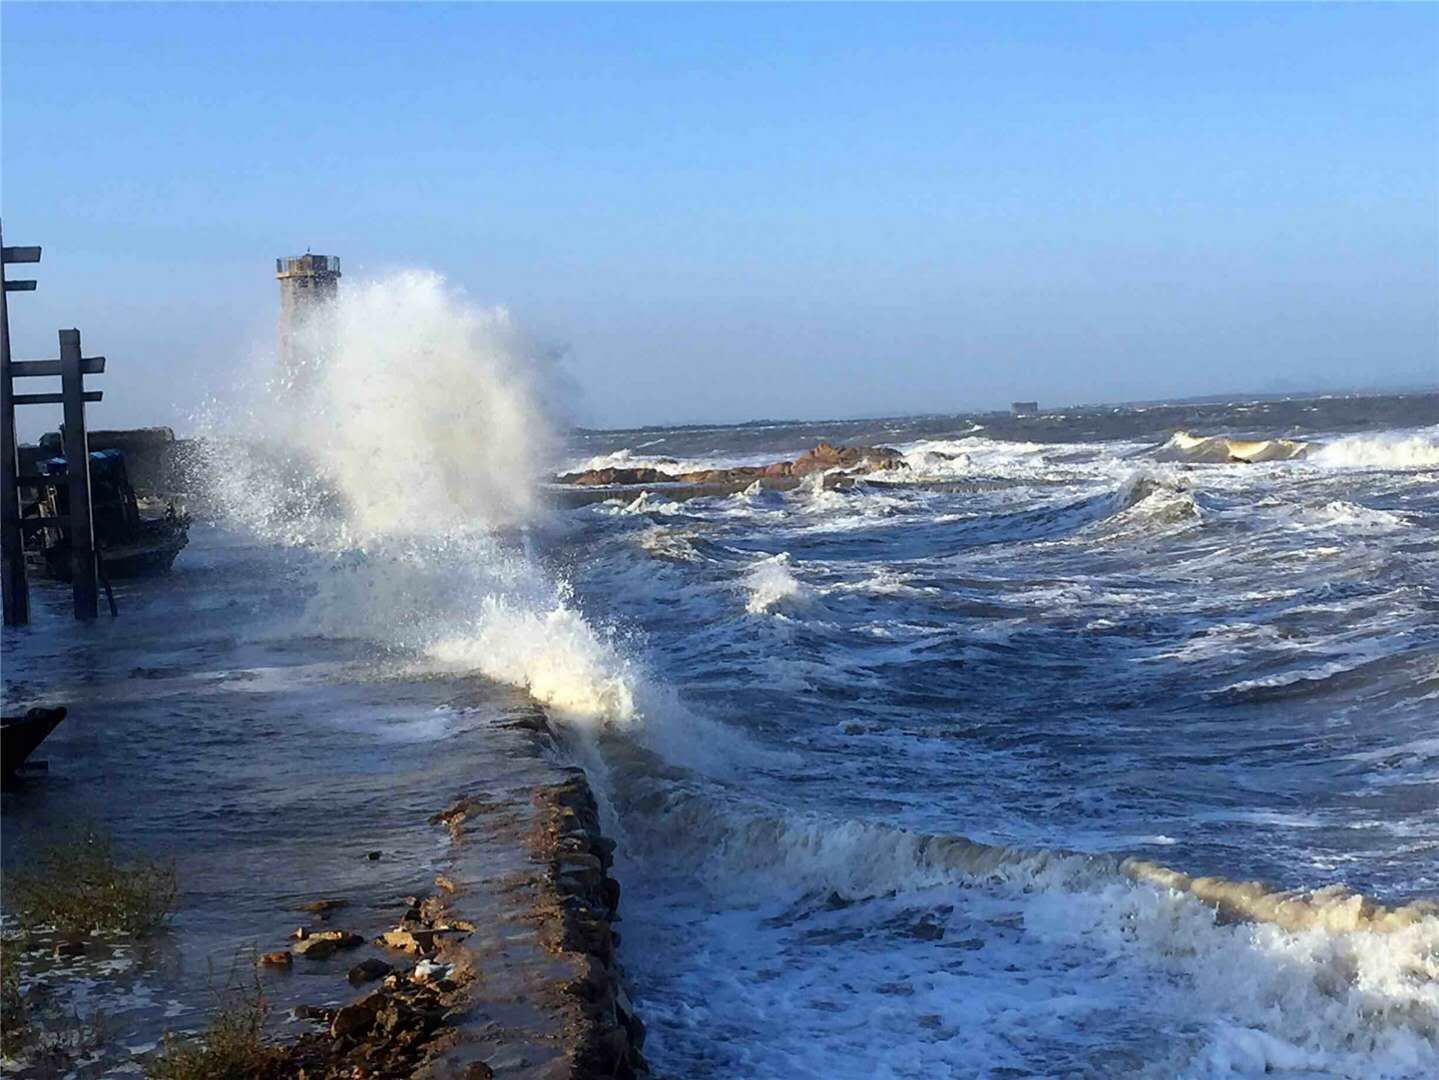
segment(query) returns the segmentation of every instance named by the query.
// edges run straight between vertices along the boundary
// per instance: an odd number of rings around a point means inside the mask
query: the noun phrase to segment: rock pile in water
[[[662,483],[704,483],[743,484],[767,478],[802,477],[817,473],[840,471],[850,475],[865,475],[869,473],[907,468],[901,453],[893,448],[881,446],[835,446],[827,442],[823,442],[792,460],[763,465],[672,473],[651,467],[618,468],[609,467],[562,475],[557,478],[560,483],[582,486],[599,486]]]

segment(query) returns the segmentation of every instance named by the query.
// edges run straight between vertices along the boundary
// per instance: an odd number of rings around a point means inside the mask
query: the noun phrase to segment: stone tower
[[[337,295],[340,276],[340,258],[307,253],[301,256],[277,258],[276,277],[280,284],[281,302],[278,326],[278,355],[281,372],[292,383],[302,382],[307,371],[313,368],[323,354],[325,336],[322,315]]]

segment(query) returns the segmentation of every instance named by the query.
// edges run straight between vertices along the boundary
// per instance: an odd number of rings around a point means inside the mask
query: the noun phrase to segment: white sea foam
[[[1398,469],[1431,468],[1439,465],[1439,426],[1416,430],[1412,433],[1398,432],[1348,436],[1328,442],[1309,457],[1312,463],[1329,466]]]
[[[794,575],[790,558],[787,553],[781,553],[771,558],[763,559],[754,565],[745,578],[745,586],[749,594],[745,608],[752,614],[763,614],[781,606],[790,606],[807,600],[810,596],[809,590]]]
[[[988,474],[1030,473],[1045,467],[1045,451],[1061,448],[1034,443],[1011,442],[970,435],[955,439],[927,439],[901,445],[898,449],[904,454],[904,459],[913,477],[943,479]]]
[[[685,845],[704,843],[703,858],[694,863],[721,904],[679,902],[673,913],[690,954],[706,957],[703,1001],[687,997],[684,979],[646,1013],[673,1033],[684,1025],[672,996],[728,1030],[728,1040],[762,1045],[771,1069],[798,1074],[915,1076],[1008,1064],[1048,1072],[1091,1053],[1110,1054],[1163,1017],[1188,1017],[1188,1035],[1159,1052],[1147,1042],[1133,1042],[1133,1073],[1206,1076],[1232,1069],[1246,1075],[1295,1066],[1339,1076],[1420,1076],[1439,1065],[1439,916],[1432,907],[1382,908],[1350,895],[1278,893],[1255,885],[1193,878],[1147,864],[1044,851],[1024,851],[814,815],[774,814],[676,792],[660,803],[648,798],[642,819],[630,813],[631,839],[658,859],[683,858]],[[1033,1030],[1032,1006],[1039,1001],[1085,1023],[1062,1024],[1047,1037]],[[1032,1054],[1057,1051],[1057,1059],[1014,1058],[1005,1033],[1021,1038]],[[955,947],[974,950],[975,963],[956,967]],[[645,916],[663,922],[671,912],[663,904]],[[885,1018],[900,1003],[909,1022]],[[859,1042],[850,1052],[834,1053],[853,1036]],[[714,979],[717,963],[735,979]],[[921,1014],[933,1019],[910,1030]],[[826,1048],[815,1057],[805,1044]]]

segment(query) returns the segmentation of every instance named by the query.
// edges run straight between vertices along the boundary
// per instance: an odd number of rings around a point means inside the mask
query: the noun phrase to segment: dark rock
[[[293,948],[294,953],[313,959],[324,959],[332,955],[336,950],[350,948],[363,944],[365,939],[360,935],[350,931],[332,930],[310,932],[296,942]]]
[[[353,985],[357,985],[383,978],[394,970],[392,965],[377,958],[368,958],[351,968],[347,976],[348,981]]]
[[[294,947],[294,953],[312,960],[325,960],[338,950],[338,943],[331,939],[315,937],[308,937],[297,942]]]
[[[300,905],[299,909],[322,917],[333,911],[347,906],[348,901],[341,898],[326,898]]]
[[[84,942],[76,940],[57,943],[54,948],[54,956],[58,958],[63,957],[76,957],[86,955],[86,946]]]

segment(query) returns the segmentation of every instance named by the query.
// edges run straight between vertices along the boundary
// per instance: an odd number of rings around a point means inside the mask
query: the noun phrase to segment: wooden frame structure
[[[3,247],[3,261],[0,265],[0,330],[0,426],[0,539],[3,550],[3,596],[5,625],[23,625],[29,622],[29,600],[23,541],[25,531],[49,528],[65,528],[69,537],[74,614],[77,619],[94,619],[98,613],[97,555],[94,544],[85,403],[102,400],[102,392],[84,390],[84,375],[104,373],[105,357],[83,358],[79,330],[59,330],[59,358],[54,360],[12,361],[6,292],[35,290],[36,281],[5,281],[2,267],[11,263],[32,263],[40,261],[40,247]],[[64,517],[23,516],[20,493],[24,488],[54,483],[54,477],[20,475],[14,407],[29,404],[59,404],[63,406],[68,513]],[[48,376],[60,376],[61,392],[15,394],[13,379]]]

